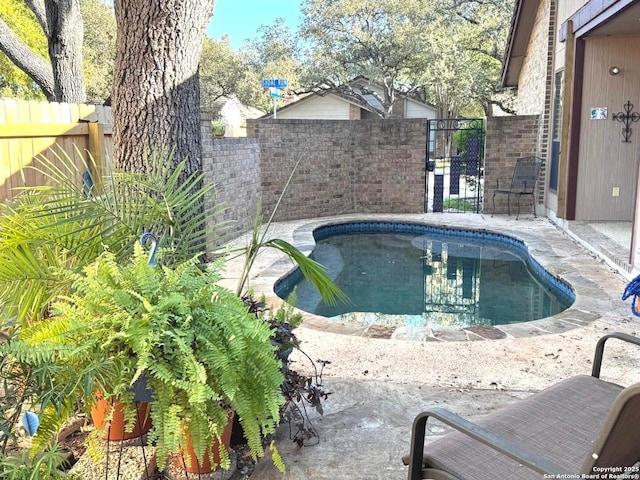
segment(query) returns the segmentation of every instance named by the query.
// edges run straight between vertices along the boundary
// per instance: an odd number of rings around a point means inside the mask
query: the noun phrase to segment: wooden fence
[[[0,99],[0,201],[13,198],[17,194],[16,187],[42,185],[45,181],[44,177],[33,169],[23,167],[37,166],[40,155],[55,161],[56,155],[67,154],[82,169],[88,153],[93,157],[99,170],[110,166],[112,147],[111,137],[112,133],[111,108],[97,105],[54,103],[47,103],[9,99]],[[102,177],[102,172],[92,172],[96,178]]]

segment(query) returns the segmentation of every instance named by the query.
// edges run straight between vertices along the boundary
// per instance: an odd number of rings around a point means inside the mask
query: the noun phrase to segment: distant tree
[[[83,24],[80,9],[80,0],[25,0],[26,5],[31,9],[47,40],[49,61],[33,50],[4,19],[0,17],[0,49],[11,61],[28,75],[40,88],[49,100],[68,102],[83,102],[85,98],[84,84],[82,70],[82,52]]]
[[[240,53],[249,71],[244,80],[238,87],[238,97],[244,103],[263,111],[269,111],[272,106],[272,99],[268,91],[264,91],[261,87],[261,79],[287,79],[288,85],[286,92],[292,92],[300,89],[300,63],[298,59],[298,42],[297,38],[282,18],[277,18],[272,25],[263,25],[258,30],[258,37],[244,44]]]
[[[474,84],[479,73],[478,65],[475,61],[475,54],[465,47],[466,25],[459,21],[451,21],[444,16],[440,16],[432,22],[426,32],[426,47],[416,59],[416,63],[409,71],[414,90],[423,100],[436,106],[438,118],[456,118],[476,100],[473,93]]]
[[[113,84],[113,76],[116,40],[116,22],[112,5],[100,0],[81,0],[81,10],[84,23],[84,39],[83,44],[84,66],[84,73],[87,101],[91,103],[104,103],[111,95]]]
[[[309,66],[306,83],[343,85],[356,75],[365,75],[384,87],[384,95],[380,100],[384,107],[383,116],[390,116],[397,93],[407,87],[401,83],[408,68],[416,65],[416,60],[422,55],[424,33],[432,18],[432,3],[428,0],[381,0],[374,2],[366,0],[334,0],[328,9],[326,0],[306,0],[302,7],[303,17],[302,35],[310,42]]]
[[[496,105],[506,111],[511,111],[513,97],[512,92],[505,90],[499,85],[508,34],[515,2],[514,0],[444,0],[440,4],[442,16],[448,24],[444,24],[442,32],[446,34],[448,30],[448,25],[454,22],[460,24],[458,36],[461,46],[468,54],[471,68],[474,78],[471,88],[471,99],[482,108],[486,116],[492,116],[492,106]]]
[[[397,92],[415,94],[439,108],[441,117],[455,116],[468,111],[481,111],[490,114],[492,104],[501,103],[501,90],[498,85],[503,53],[513,8],[513,0],[407,0],[403,1],[383,0],[372,2],[365,0],[333,0],[329,9],[325,0],[305,0],[302,7],[303,17],[302,33],[310,44],[305,65],[304,83],[306,87],[338,88],[357,97],[357,93],[349,88],[348,81],[358,75],[363,75],[384,86],[384,95],[379,99],[384,106],[383,116],[390,116]]]
[[[228,37],[224,36],[221,40],[204,39],[200,68],[201,104],[203,111],[211,112],[215,110],[214,104],[219,98],[236,96],[246,80],[248,73],[248,67],[240,55],[230,47]]]

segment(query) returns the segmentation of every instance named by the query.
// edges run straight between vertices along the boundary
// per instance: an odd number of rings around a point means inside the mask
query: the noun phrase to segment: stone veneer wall
[[[202,123],[203,155],[203,165],[205,182],[215,186],[215,193],[206,200],[208,207],[223,207],[223,213],[217,217],[216,223],[228,222],[224,232],[226,238],[234,237],[251,229],[254,223],[261,191],[260,149],[257,139],[243,138],[213,138],[211,130],[211,121],[204,118]],[[218,246],[224,239],[217,238],[210,235],[210,246]],[[209,225],[210,230],[214,225]]]
[[[262,180],[262,206],[264,215],[270,215],[297,161],[300,163],[275,217],[278,221],[353,213],[420,213],[424,211],[426,135],[426,120],[392,120],[370,119],[357,121],[266,119],[248,121],[247,136],[259,140]]]
[[[490,118],[487,123],[484,180],[484,198],[483,213],[491,214],[493,210],[492,196],[499,178],[501,188],[510,186],[516,159],[522,157],[537,155],[539,122],[540,117],[536,115],[528,115],[526,116],[507,116]],[[507,214],[507,195],[497,195],[495,214]],[[521,200],[521,213],[530,215],[532,196],[523,196]],[[515,205],[516,197],[512,196],[512,205]],[[538,183],[542,181],[543,176],[539,176]],[[512,207],[512,216],[517,211]]]

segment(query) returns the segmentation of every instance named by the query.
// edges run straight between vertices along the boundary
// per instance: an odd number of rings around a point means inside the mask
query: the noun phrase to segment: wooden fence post
[[[101,184],[106,171],[106,151],[104,143],[104,125],[100,123],[88,123],[88,151],[93,159],[96,171],[91,172],[93,177],[95,191],[99,192],[101,189]]]

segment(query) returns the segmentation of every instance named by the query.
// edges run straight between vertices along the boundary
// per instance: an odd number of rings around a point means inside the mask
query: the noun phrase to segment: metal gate
[[[427,122],[427,145],[425,199],[425,212],[451,212],[456,213],[471,212],[480,213],[482,205],[485,132],[483,119],[434,119]]]

